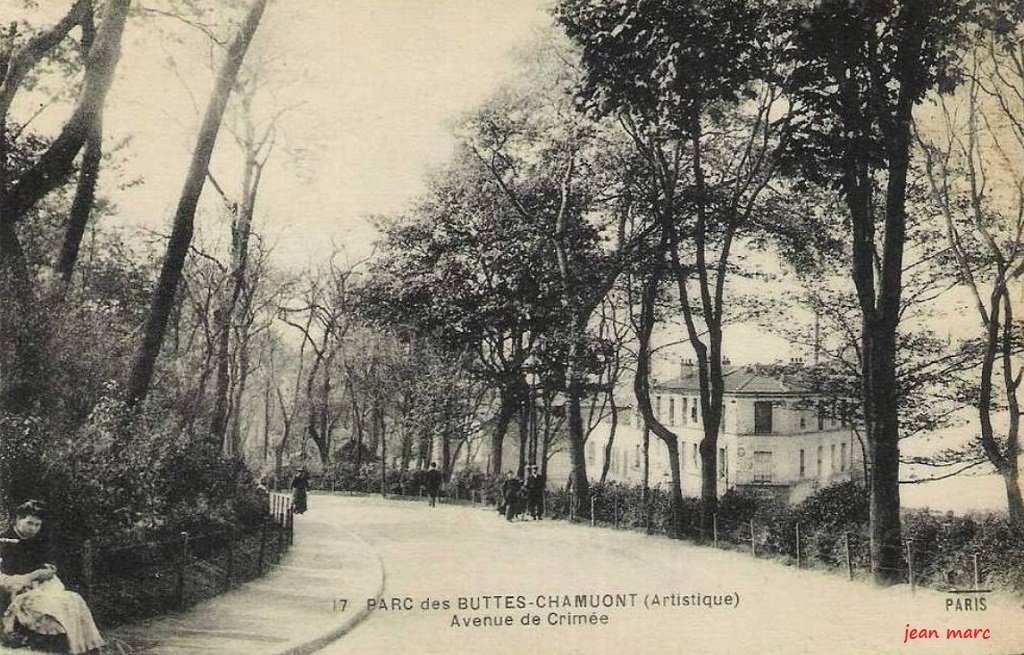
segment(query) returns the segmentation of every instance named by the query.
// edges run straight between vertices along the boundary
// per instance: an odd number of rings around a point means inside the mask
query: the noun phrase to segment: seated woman
[[[46,543],[40,535],[44,514],[42,504],[37,501],[29,501],[17,507],[14,527],[0,535],[0,585],[12,593],[12,599],[0,622],[5,640],[17,642],[18,636],[26,631],[40,635],[65,635],[69,653],[79,654],[97,650],[104,644],[87,605],[79,594],[66,590],[56,574],[56,567],[48,561]]]

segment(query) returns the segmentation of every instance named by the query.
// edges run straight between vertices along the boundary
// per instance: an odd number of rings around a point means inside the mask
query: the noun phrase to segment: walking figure
[[[435,508],[442,483],[442,474],[437,468],[436,462],[431,462],[429,469],[426,473],[425,481],[427,490],[429,497],[429,506]]]
[[[293,510],[295,514],[304,514],[307,510],[307,491],[309,483],[309,476],[305,467],[300,467],[297,472],[292,481],[293,497]]]
[[[506,479],[502,482],[502,496],[503,504],[497,509],[502,512],[507,520],[510,521],[517,516],[522,513],[524,502],[521,496],[521,492],[523,487],[522,480],[515,475],[513,471],[509,470],[506,475]]]

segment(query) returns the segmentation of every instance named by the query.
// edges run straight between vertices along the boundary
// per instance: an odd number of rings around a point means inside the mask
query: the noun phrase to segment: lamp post
[[[536,417],[534,397],[534,390],[537,383],[537,367],[540,361],[531,353],[524,363],[524,369],[527,375],[528,391],[528,460],[536,464],[537,454],[537,432]]]

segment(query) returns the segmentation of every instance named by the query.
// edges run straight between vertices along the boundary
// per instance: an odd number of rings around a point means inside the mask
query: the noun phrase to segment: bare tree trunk
[[[682,536],[682,507],[681,476],[678,453],[678,437],[658,420],[651,405],[649,384],[650,366],[650,340],[655,321],[654,309],[661,270],[657,270],[644,284],[637,336],[639,341],[637,360],[637,366],[634,378],[634,391],[638,408],[643,416],[645,431],[653,431],[658,438],[664,442],[669,452],[669,463],[672,481],[672,520],[671,529],[674,536]]]
[[[446,402],[446,420],[444,424],[444,428],[441,434],[441,471],[443,480],[448,481],[452,473],[453,465],[457,452],[452,452],[451,441],[452,433],[455,427],[452,421],[453,417],[453,412],[451,404],[454,400],[450,397]]]
[[[289,443],[294,413],[294,409],[290,416],[282,394],[279,388],[276,391],[281,410],[283,426],[283,432],[281,440],[275,448],[275,486],[280,478],[283,464],[283,455]]]
[[[95,194],[102,156],[102,107],[94,115],[88,129],[82,162],[75,194],[70,211],[60,255],[55,268],[65,285],[70,284],[80,245],[91,213],[95,203]],[[80,44],[89,66],[88,54],[95,40],[94,8],[90,6],[83,14],[80,24],[82,34]]]
[[[584,325],[581,317],[577,315],[574,320],[573,333],[568,355],[568,365],[566,371],[566,392],[569,447],[575,498],[582,512],[589,514],[590,506],[590,488],[586,470],[585,447],[585,438],[581,407],[581,399],[583,395],[583,382],[579,369],[578,360],[581,356]]]
[[[232,446],[232,451],[235,456],[243,455],[245,441],[242,437],[241,422],[242,405],[249,374],[249,347],[247,342],[239,341],[238,364],[238,381],[234,391],[234,399],[231,405],[233,409],[230,413],[229,441]]]
[[[270,379],[268,378],[265,389],[264,398],[264,414],[263,437],[262,456],[261,461],[265,463],[269,456],[269,440],[270,430],[271,408]]]
[[[645,505],[649,495],[650,473],[650,429],[645,423],[643,427],[642,447],[643,453],[643,468],[642,499]]]
[[[377,399],[374,404],[373,416],[377,428],[376,432],[380,442],[381,456],[380,483],[381,495],[386,498],[387,492],[387,442],[385,432],[385,422],[383,409]]]
[[[494,429],[491,436],[491,474],[496,475],[502,475],[504,438],[509,424],[517,408],[513,391],[507,387],[503,387],[500,392],[500,405]]]
[[[230,314],[225,307],[219,307],[214,310],[213,323],[216,337],[215,354],[215,367],[216,373],[215,382],[214,407],[210,427],[210,438],[211,442],[218,445],[225,454],[231,454],[230,445],[225,438],[229,412],[228,403],[230,380]]]
[[[609,392],[611,411],[611,426],[609,436],[604,449],[604,462],[602,468],[600,481],[603,485],[606,481],[610,466],[610,462],[617,430],[618,412],[613,393]]]
[[[80,247],[95,201],[95,194],[102,156],[102,115],[97,113],[94,123],[90,128],[86,143],[76,191],[69,214],[67,227],[56,269],[65,285],[71,282]]]
[[[228,48],[226,59],[220,72],[197,139],[197,143],[179,201],[167,250],[144,329],[144,336],[136,355],[128,380],[126,397],[130,406],[136,406],[145,399],[152,379],[154,366],[160,350],[169,313],[174,301],[184,262],[192,239],[194,215],[207,175],[210,158],[216,141],[225,108],[246,52],[260,21],[268,0],[254,0],[244,22]]]
[[[527,415],[527,408],[525,401],[518,410],[519,455],[518,470],[524,471],[527,461],[529,434],[529,429]]]

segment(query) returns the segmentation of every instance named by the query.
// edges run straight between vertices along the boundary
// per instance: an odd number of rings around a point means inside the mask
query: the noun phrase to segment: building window
[[[641,465],[642,448],[639,444],[635,446],[634,464],[634,468],[639,468]]]
[[[816,476],[820,479],[822,475],[823,446],[819,445],[817,448],[817,455]]]
[[[772,453],[769,451],[754,451],[753,483],[772,483]]]
[[[841,443],[840,463],[841,471],[846,471],[847,461],[847,443]]]
[[[801,429],[805,429],[806,427],[806,418],[802,415],[799,420],[799,424]]]
[[[754,406],[754,434],[771,434],[773,421],[772,413],[773,409],[771,401],[755,401]]]
[[[836,448],[835,444],[831,444],[830,449],[830,475],[836,471]]]
[[[688,411],[688,398],[683,396],[680,400],[680,423],[685,425]]]
[[[804,478],[806,474],[805,463],[805,450],[800,448],[799,453],[799,477]]]
[[[820,431],[824,430],[825,412],[824,407],[820,402],[817,406],[817,429]]]
[[[720,432],[725,432],[726,420],[726,406],[723,404],[721,408],[720,421]]]
[[[690,417],[692,423],[697,423],[698,419],[697,415],[698,413],[697,403],[695,399],[694,400],[691,409]]]
[[[669,425],[674,426],[675,424],[675,398],[669,398]]]
[[[718,469],[718,476],[720,480],[727,480],[727,452],[726,448],[719,448]]]
[[[698,444],[694,442],[692,449],[692,460],[695,465],[699,462],[699,453]]]
[[[660,420],[662,417],[662,413],[661,409],[662,405],[662,398],[659,394],[655,400],[655,416]]]

